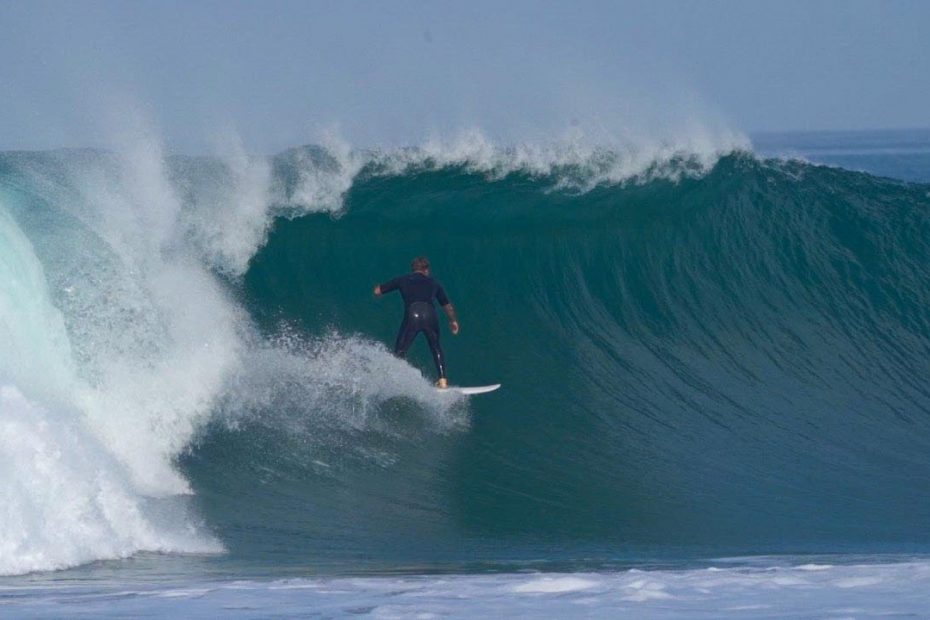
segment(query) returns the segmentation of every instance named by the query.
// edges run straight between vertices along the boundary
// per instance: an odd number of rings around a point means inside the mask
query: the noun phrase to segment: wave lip
[[[603,143],[593,142],[580,135],[557,140],[499,145],[477,130],[464,131],[450,138],[434,138],[416,146],[391,149],[357,149],[334,137],[318,145],[294,147],[267,159],[246,154],[241,144],[234,140],[220,149],[214,161],[173,158],[174,175],[179,186],[185,188],[188,204],[180,219],[193,246],[214,269],[238,279],[245,274],[254,255],[264,245],[275,217],[294,218],[316,213],[343,214],[346,198],[357,185],[373,178],[412,176],[424,172],[455,169],[496,181],[515,174],[544,179],[550,189],[585,193],[599,186],[649,182],[660,178],[674,181],[706,175],[723,155],[751,150],[751,143],[743,134],[726,131],[712,132],[699,129],[669,139],[633,139]]]
[[[552,179],[554,189],[568,189],[584,192],[600,185],[615,185],[627,182],[646,182],[661,178],[675,181],[685,177],[706,174],[720,158],[734,152],[751,150],[749,139],[739,133],[698,131],[671,139],[633,140],[603,144],[591,142],[579,135],[561,140],[501,146],[494,143],[477,130],[462,133],[450,140],[433,139],[417,147],[386,152],[371,152],[370,169],[380,174],[402,175],[424,170],[460,168],[472,173],[484,174],[493,179],[501,179],[513,173]]]

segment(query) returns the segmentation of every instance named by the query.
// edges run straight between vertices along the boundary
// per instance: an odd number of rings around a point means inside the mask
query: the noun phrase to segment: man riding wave
[[[412,260],[412,273],[397,277],[373,288],[376,297],[399,289],[405,305],[404,317],[398,333],[395,348],[395,355],[401,358],[405,357],[415,337],[421,332],[425,334],[438,374],[437,387],[444,389],[448,387],[444,358],[439,339],[440,335],[438,317],[433,301],[437,301],[446,313],[453,336],[457,335],[460,329],[455,310],[441,284],[430,276],[430,263],[426,257],[420,256]]]

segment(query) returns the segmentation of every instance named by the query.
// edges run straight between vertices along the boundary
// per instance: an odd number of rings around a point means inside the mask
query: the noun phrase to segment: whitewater
[[[927,498],[930,392],[924,384],[930,350],[929,187],[918,163],[929,150],[866,146],[850,136],[839,151],[776,140],[753,146],[743,135],[698,133],[671,141],[603,146],[576,140],[500,146],[476,131],[406,149],[357,149],[335,139],[269,156],[253,155],[233,136],[208,157],[168,154],[155,133],[141,131],[108,149],[0,153],[0,604],[12,617],[212,615],[225,608],[242,617],[262,617],[264,609],[385,617],[581,615],[587,617],[858,617],[925,612],[928,574]],[[369,300],[370,286],[402,271],[414,254],[427,254],[463,316],[463,336],[444,338],[454,383],[504,382],[502,393],[471,400],[435,393],[425,349],[400,362],[388,352],[398,309]]]

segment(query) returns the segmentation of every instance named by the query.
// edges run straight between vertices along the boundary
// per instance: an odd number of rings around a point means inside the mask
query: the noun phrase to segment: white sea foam
[[[545,593],[543,594],[574,592],[586,590],[596,586],[597,582],[587,579],[571,576],[565,576],[551,577],[547,576],[513,586],[513,591],[517,593]]]
[[[62,568],[102,558],[126,557],[141,550],[201,552],[218,552],[222,547],[208,536],[194,531],[184,511],[177,509],[168,523],[154,523],[146,514],[144,501],[117,462],[87,429],[77,413],[66,408],[50,409],[31,402],[13,386],[0,386],[0,474],[5,482],[0,489],[0,575]]]
[[[133,469],[119,464],[120,446],[107,440],[132,442],[139,435],[151,441],[153,433],[135,427],[122,436],[105,428],[105,414],[135,418],[134,400],[114,401],[112,411],[106,412],[87,406],[84,390],[102,391],[104,387],[88,388],[74,363],[65,320],[51,301],[46,276],[30,242],[5,211],[0,211],[0,296],[0,380],[8,382],[0,388],[0,479],[4,480],[0,495],[0,575],[60,568],[101,558],[124,557],[140,550],[181,551],[217,551],[221,547],[190,520],[183,507],[165,507],[157,523],[147,516],[143,494],[133,479]],[[171,467],[163,462],[156,469]]]
[[[208,618],[220,613],[231,618],[260,618],[273,609],[285,617],[366,615],[381,618],[422,618],[441,617],[474,618],[679,618],[845,618],[924,617],[930,605],[930,562],[918,560],[893,563],[838,565],[817,572],[789,565],[677,570],[622,571],[609,573],[460,575],[351,578],[328,578],[141,585],[126,593],[124,584],[67,586],[30,584],[28,590],[8,584],[6,611],[14,615],[45,609],[50,605],[71,614],[92,614],[96,617],[123,617],[144,612],[161,616],[183,615],[189,618]]]

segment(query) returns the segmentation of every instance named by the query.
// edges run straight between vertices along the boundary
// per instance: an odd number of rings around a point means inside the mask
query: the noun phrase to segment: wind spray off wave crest
[[[685,132],[662,138],[641,136],[611,137],[607,140],[595,141],[577,131],[560,139],[532,142],[522,142],[507,146],[498,145],[477,130],[464,131],[450,139],[438,137],[430,139],[419,147],[386,152],[373,152],[371,158],[372,170],[380,174],[400,175],[446,168],[459,168],[468,172],[485,175],[490,179],[501,179],[513,173],[549,179],[554,189],[565,189],[584,192],[600,185],[615,185],[627,182],[646,182],[656,179],[678,180],[686,176],[699,176],[708,172],[720,157],[741,150],[749,150],[750,144],[745,135],[727,130],[710,131],[698,125]]]
[[[35,205],[21,205],[21,219],[33,237],[42,240],[35,248],[45,267],[57,306],[61,307],[84,383],[74,396],[96,433],[128,468],[134,481],[146,493],[158,495],[188,492],[188,485],[170,463],[208,415],[226,374],[238,361],[239,341],[237,309],[225,296],[214,276],[186,250],[180,225],[181,204],[164,168],[164,157],[157,141],[146,134],[123,146],[113,157],[91,158],[75,167],[64,161],[65,182],[50,182],[51,175],[30,178],[32,185],[44,187],[46,205],[64,222],[50,230]]]

